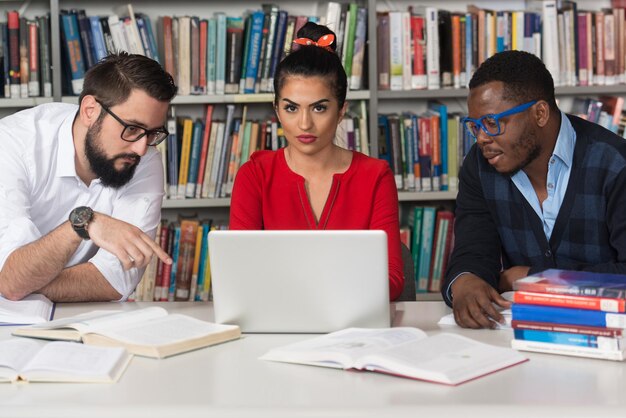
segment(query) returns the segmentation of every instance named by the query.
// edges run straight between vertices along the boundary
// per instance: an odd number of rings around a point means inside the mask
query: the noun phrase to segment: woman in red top
[[[277,67],[274,80],[275,110],[288,144],[286,148],[275,151],[258,151],[239,169],[233,188],[230,212],[230,229],[235,230],[297,230],[304,229],[383,230],[387,233],[388,247],[390,299],[395,299],[401,294],[404,282],[399,232],[398,197],[393,175],[387,162],[339,147],[333,143],[338,125],[346,112],[347,76],[335,51],[336,45],[334,33],[325,27],[309,22],[298,33],[300,49],[288,55]]]

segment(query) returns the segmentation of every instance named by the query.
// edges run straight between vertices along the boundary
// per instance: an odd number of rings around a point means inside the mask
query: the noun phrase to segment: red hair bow
[[[293,40],[294,43],[305,46],[314,46],[321,47],[330,51],[334,52],[330,46],[331,46],[335,39],[335,36],[332,34],[328,34],[319,38],[317,42],[312,40],[308,38],[298,38]]]

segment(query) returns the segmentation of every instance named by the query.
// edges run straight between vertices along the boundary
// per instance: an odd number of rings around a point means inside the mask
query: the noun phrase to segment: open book
[[[122,346],[133,354],[149,357],[162,358],[223,342],[239,338],[241,330],[237,326],[216,324],[203,321],[182,314],[170,314],[162,307],[151,307],[143,309],[130,311],[95,311],[80,315],[15,330],[12,335],[58,340],[81,341],[85,344],[104,346]]]
[[[42,323],[52,319],[55,304],[42,294],[31,294],[19,301],[11,301],[0,296],[0,325],[20,325]]]
[[[45,343],[41,341],[22,339],[0,340],[0,382],[14,382],[22,380],[32,382],[98,382],[103,383],[116,382],[124,371],[133,356],[122,348],[95,347],[69,342],[57,342]]]
[[[401,327],[386,329],[372,329],[350,328],[305,341],[270,350],[260,359],[327,367],[373,371],[415,379],[451,385],[456,385],[528,360],[515,350],[484,344],[456,334],[442,333],[430,337],[424,332],[415,328]]]

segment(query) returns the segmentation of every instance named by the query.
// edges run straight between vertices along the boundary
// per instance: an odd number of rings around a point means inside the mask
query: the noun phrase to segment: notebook
[[[381,328],[390,326],[387,237],[384,231],[267,231],[211,231],[208,236],[215,320],[219,323],[237,324],[245,333],[327,333],[350,327]]]

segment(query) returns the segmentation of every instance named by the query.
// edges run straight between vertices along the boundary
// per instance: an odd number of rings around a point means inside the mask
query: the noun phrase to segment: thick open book
[[[373,371],[409,378],[451,385],[456,385],[528,360],[515,350],[484,344],[456,334],[443,333],[428,337],[425,332],[415,328],[402,327],[387,329],[371,329],[351,328],[271,350],[260,359],[267,360],[327,367]]]
[[[133,356],[123,348],[96,347],[70,342],[55,342],[45,343],[41,341],[25,339],[11,339],[0,341],[0,382],[14,382],[18,381],[41,382],[84,382],[105,383],[116,382],[124,371]]]
[[[129,311],[95,311],[80,315],[15,330],[12,335],[57,340],[81,341],[85,344],[103,346],[122,346],[133,354],[149,357],[162,358],[223,342],[239,338],[240,330],[238,326],[216,324],[203,321],[181,314],[170,314],[162,307],[150,307],[144,309]]]
[[[19,301],[11,301],[0,296],[0,325],[17,325],[34,324],[46,322],[52,319],[55,304],[42,294],[31,294]]]

